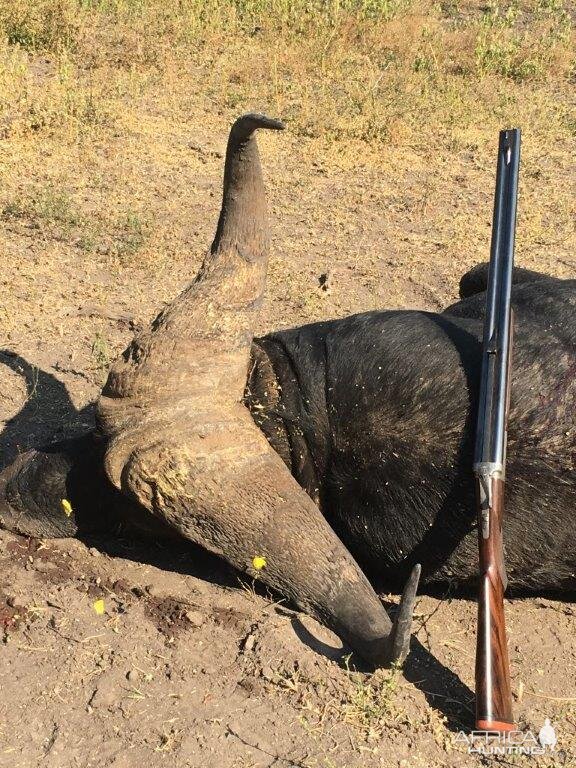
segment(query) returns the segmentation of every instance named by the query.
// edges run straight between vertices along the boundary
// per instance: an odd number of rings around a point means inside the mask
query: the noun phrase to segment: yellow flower
[[[97,615],[103,615],[105,611],[105,605],[104,600],[100,598],[96,600],[93,604],[93,608]]]
[[[65,499],[61,499],[61,503],[64,513],[67,517],[71,516],[73,512],[72,506],[69,500]]]
[[[255,556],[252,561],[253,567],[257,570],[261,570],[267,565],[266,560],[264,556]]]

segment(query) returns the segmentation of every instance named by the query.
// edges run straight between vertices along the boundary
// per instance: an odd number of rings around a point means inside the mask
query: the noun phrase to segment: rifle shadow
[[[403,668],[403,673],[407,680],[423,693],[429,706],[437,711],[446,718],[446,726],[451,732],[468,731],[474,729],[474,704],[475,696],[469,687],[462,682],[458,675],[443,664],[417,639],[412,637],[411,652]]]

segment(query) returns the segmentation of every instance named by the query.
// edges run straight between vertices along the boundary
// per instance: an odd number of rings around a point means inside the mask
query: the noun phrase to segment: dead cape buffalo
[[[267,565],[257,574],[266,584],[333,629],[374,666],[402,660],[408,651],[412,609],[420,568],[426,583],[452,582],[461,588],[474,584],[477,561],[472,463],[486,269],[479,267],[461,278],[461,300],[441,314],[421,311],[372,311],[253,338],[254,325],[264,293],[269,246],[266,206],[255,129],[282,129],[280,122],[250,113],[233,124],[227,148],[222,207],[214,241],[194,281],[132,342],[112,368],[97,406],[97,428],[92,434],[23,454],[0,475],[0,521],[5,528],[39,537],[64,536],[116,528],[121,520],[154,536],[178,534],[221,556],[238,569],[256,575],[253,557],[264,556]],[[576,586],[575,506],[576,282],[516,269],[513,296],[516,330],[510,419],[505,533],[510,588],[526,590],[573,590]],[[393,624],[365,574],[388,588],[407,581],[400,610]],[[76,516],[67,519],[61,500],[70,499]]]

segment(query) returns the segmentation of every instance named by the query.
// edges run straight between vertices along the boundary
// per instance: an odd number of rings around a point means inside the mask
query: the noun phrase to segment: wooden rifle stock
[[[492,484],[491,494],[492,504],[490,511],[490,534],[485,540],[480,532],[479,538],[479,551],[480,573],[478,607],[478,626],[476,660],[476,730],[501,731],[515,730],[512,709],[512,699],[503,601],[506,579],[504,568],[502,530],[504,483],[500,478],[489,480]],[[477,488],[479,507],[482,493]],[[480,508],[479,527],[482,525]]]

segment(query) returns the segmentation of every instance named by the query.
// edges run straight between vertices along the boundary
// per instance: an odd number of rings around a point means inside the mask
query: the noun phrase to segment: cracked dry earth
[[[471,723],[476,608],[473,601],[446,595],[423,595],[417,603],[413,649],[404,670],[368,675],[334,635],[252,583],[246,583],[218,560],[190,546],[165,548],[128,541],[31,541],[0,531],[0,766],[8,768],[290,768],[371,768],[477,765],[457,735]],[[145,115],[115,144],[53,149],[49,160],[61,179],[88,208],[94,203],[89,169],[96,167],[109,184],[122,183],[123,194],[153,212],[153,239],[128,263],[111,262],[105,251],[86,254],[60,233],[20,221],[2,221],[3,348],[0,359],[0,450],[4,464],[19,450],[92,427],[92,408],[110,360],[128,344],[133,327],[149,319],[191,279],[211,238],[220,196],[222,153],[231,114],[218,118],[207,134],[208,115],[197,114],[168,124],[158,133]],[[281,142],[262,137],[263,162],[270,194],[274,243],[268,297],[259,332],[376,307],[419,306],[435,310],[455,299],[459,274],[487,255],[491,201],[492,156],[437,156],[433,169],[425,158],[394,149],[352,162],[287,133]],[[546,716],[555,724],[558,740],[555,756],[506,759],[504,764],[537,766],[576,765],[576,639],[573,603],[538,597],[506,602],[516,714],[521,726],[538,732]],[[519,239],[520,264],[568,277],[575,267],[568,245],[557,260],[548,249]],[[33,152],[5,174],[7,189],[46,182]],[[548,162],[527,144],[525,173]],[[320,276],[329,273],[328,291],[322,290]]]

